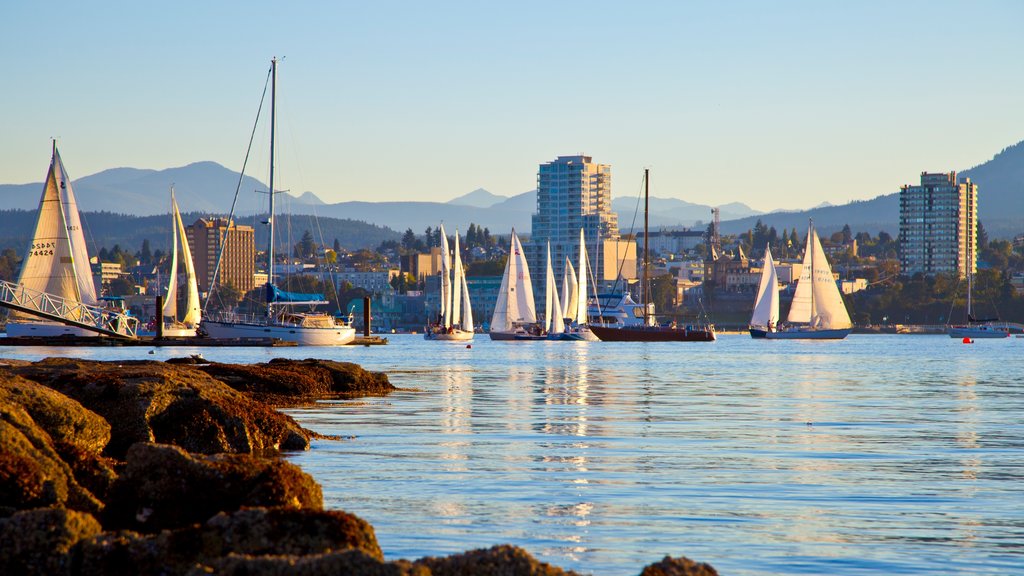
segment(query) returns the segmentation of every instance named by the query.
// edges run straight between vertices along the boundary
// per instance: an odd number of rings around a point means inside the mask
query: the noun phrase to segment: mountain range
[[[200,162],[163,170],[114,168],[73,181],[80,210],[149,216],[169,213],[169,189],[173,183],[179,204],[184,211],[208,214],[227,214],[238,187],[241,193],[237,215],[244,217],[263,211],[264,196],[255,194],[267,186],[248,175],[239,182],[239,174],[213,162]],[[411,229],[418,233],[443,222],[451,233],[457,228],[464,231],[471,222],[488,228],[498,235],[513,228],[528,233],[536,206],[535,190],[509,197],[478,189],[445,202],[387,202],[353,201],[327,204],[312,192],[282,195],[278,203],[280,212],[366,222],[396,231]],[[826,202],[810,210],[761,213],[739,202],[719,205],[723,233],[738,233],[750,229],[758,220],[777,229],[802,229],[812,217],[821,233],[831,233],[848,223],[854,231],[898,233],[898,190],[875,198],[836,206]],[[1024,142],[1003,149],[989,161],[959,173],[979,184],[979,217],[992,238],[1011,238],[1024,230]],[[661,228],[703,227],[712,219],[711,206],[670,198],[651,198],[650,225]],[[42,183],[0,186],[0,209],[36,210]],[[614,197],[611,203],[623,231],[642,226],[642,208],[635,197]]]

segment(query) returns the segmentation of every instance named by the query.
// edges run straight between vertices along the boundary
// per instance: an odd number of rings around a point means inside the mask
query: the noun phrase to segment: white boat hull
[[[601,341],[589,328],[584,326],[584,327],[569,330],[562,335],[563,340],[596,342]]]
[[[276,338],[283,341],[294,342],[301,346],[339,346],[351,343],[355,337],[355,328],[343,326],[327,327],[307,327],[266,324],[254,324],[204,320],[201,325],[203,330],[212,338],[217,339]]]
[[[437,341],[471,341],[474,337],[474,333],[457,329],[453,329],[452,332],[428,332],[424,333],[424,337],[426,340]]]
[[[78,327],[71,326],[55,322],[41,322],[9,322],[6,327],[8,337],[39,337],[48,338],[65,336],[86,337],[99,337],[97,332]]]
[[[168,338],[189,338],[196,337],[197,333],[197,328],[190,328],[182,326],[181,327],[163,326],[162,333],[163,337]]]
[[[843,329],[821,329],[795,328],[793,329],[764,333],[763,336],[754,336],[769,339],[803,339],[826,340],[833,340],[844,339],[852,330],[851,328]]]

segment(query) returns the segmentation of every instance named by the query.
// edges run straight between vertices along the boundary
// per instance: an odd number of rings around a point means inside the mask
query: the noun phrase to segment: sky
[[[480,187],[507,197],[535,189],[537,166],[560,155],[586,154],[613,167],[613,196],[635,196],[640,189],[643,167],[651,168],[651,195],[713,205],[740,202],[764,211],[872,198],[918,181],[920,171],[962,170],[984,162],[1024,137],[1023,1],[900,1],[488,2],[347,1],[327,2],[83,2],[7,0],[0,4],[0,41],[5,63],[0,89],[0,183],[42,182],[48,167],[51,137],[58,139],[64,164],[73,179],[116,167],[160,169],[209,160],[240,171],[272,57],[282,57],[278,78],[278,189],[315,193],[325,201],[446,201]],[[247,173],[266,182],[268,132],[266,121],[260,123]]]

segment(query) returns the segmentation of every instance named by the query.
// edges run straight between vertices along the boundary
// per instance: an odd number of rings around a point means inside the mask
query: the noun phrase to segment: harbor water
[[[521,546],[543,561],[584,573],[630,575],[668,554],[710,563],[724,574],[1024,574],[1024,338],[966,343],[943,336],[854,335],[842,341],[755,341],[744,335],[723,335],[715,343],[492,342],[480,336],[469,346],[398,335],[385,347],[311,348],[57,348],[0,347],[0,357],[34,360],[52,355],[107,359],[161,359],[199,353],[215,361],[250,363],[277,357],[338,359],[386,372],[401,390],[387,396],[325,402],[287,411],[308,428],[342,438],[315,441],[310,451],[287,456],[322,483],[326,506],[354,512],[372,523],[387,559],[410,559],[508,543]]]

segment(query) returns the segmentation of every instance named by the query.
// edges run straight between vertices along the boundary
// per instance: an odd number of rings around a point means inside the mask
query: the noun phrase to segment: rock
[[[367,371],[353,363],[314,359],[294,360],[277,358],[265,364],[243,365],[212,363],[195,367],[236,389],[253,394],[256,398],[278,405],[288,405],[344,395],[383,395],[395,390],[384,373]]]
[[[428,557],[415,561],[414,565],[427,567],[433,576],[565,576],[577,574],[574,572],[566,571],[537,560],[521,548],[509,545],[502,545],[486,549],[480,549],[440,558]]]
[[[424,567],[411,564],[407,561],[383,562],[356,550],[298,557],[294,556],[229,556],[212,561],[209,566],[195,567],[186,576],[334,576],[338,575],[357,576],[431,576],[429,570]]]
[[[102,417],[86,409],[77,401],[40,384],[16,376],[0,373],[0,402],[11,402],[22,406],[31,416],[34,421],[47,432],[55,444],[72,446],[79,450],[99,455],[109,442],[111,427]]]
[[[157,534],[143,535],[131,531],[107,532],[80,544],[81,574],[133,574],[141,576],[183,573],[196,566],[201,567],[197,574],[214,573],[254,574],[275,573],[290,574],[287,567],[299,564],[318,571],[303,573],[340,574],[408,573],[394,570],[382,571],[382,556],[370,526],[364,521],[345,512],[258,508],[217,515],[202,525],[197,524],[174,530],[163,530]],[[322,572],[325,567],[335,568],[335,572]]]
[[[105,419],[112,427],[112,440],[106,445],[105,455],[122,460],[129,446],[137,442],[157,442],[178,445],[191,452],[208,454],[221,453],[247,453],[308,448],[311,434],[292,419],[214,379],[192,366],[177,366],[155,361],[98,362],[69,359],[46,359],[28,366],[13,367],[8,370],[70,396]]]
[[[6,515],[14,511],[56,505],[66,505],[71,508],[88,512],[98,512],[103,506],[94,496],[78,484],[70,467],[62,460],[55,450],[51,438],[32,418],[24,408],[7,400],[0,400],[0,510]]]
[[[666,556],[662,560],[654,564],[646,566],[639,576],[717,576],[717,571],[711,566],[707,564],[695,562],[685,557],[674,558],[670,556]]]
[[[101,530],[99,522],[89,514],[61,508],[42,508],[18,512],[9,518],[0,519],[0,566],[5,574],[52,576],[72,575],[72,557],[69,553],[78,541],[98,535]]]
[[[294,508],[320,510],[322,506],[322,490],[310,476],[294,465],[279,459],[267,459],[245,454],[227,454],[212,456],[190,455],[175,446],[139,443],[132,446],[127,453],[125,470],[113,485],[103,517],[104,526],[150,532],[204,522],[221,511],[233,511],[243,507],[284,506]]]

